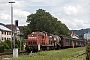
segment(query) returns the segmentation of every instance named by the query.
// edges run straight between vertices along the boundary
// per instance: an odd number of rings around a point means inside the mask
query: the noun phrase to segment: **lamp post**
[[[14,2],[9,2],[11,5],[11,31],[12,29],[11,34],[11,51],[12,49],[12,42],[13,38],[12,40],[13,34],[13,8],[12,3],[16,3]]]

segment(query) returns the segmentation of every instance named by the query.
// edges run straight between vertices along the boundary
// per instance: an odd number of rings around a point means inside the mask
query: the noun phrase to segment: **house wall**
[[[3,41],[7,40],[11,40],[11,28],[10,30],[11,26],[12,25],[8,26],[4,26],[0,25],[1,30],[0,31],[0,40]],[[17,40],[20,40],[20,31],[19,27],[13,25],[13,30],[14,28],[13,32],[14,32],[12,37],[16,37],[14,35],[15,31],[17,33],[16,36]]]
[[[8,40],[9,39],[10,41],[11,37],[11,32],[5,31],[0,31],[0,40],[3,41]]]
[[[90,33],[85,33],[84,35],[84,39],[85,39],[89,40],[90,38]]]

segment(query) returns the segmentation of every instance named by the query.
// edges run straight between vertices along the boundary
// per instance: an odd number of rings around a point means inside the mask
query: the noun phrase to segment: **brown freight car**
[[[64,35],[59,35],[61,39],[60,44],[61,44],[61,48],[65,48],[68,47],[66,48],[70,47],[70,38]]]
[[[65,36],[66,35],[60,35],[61,39],[60,45],[61,43],[61,48],[66,48],[74,46],[75,47],[85,46],[85,40],[78,39]]]

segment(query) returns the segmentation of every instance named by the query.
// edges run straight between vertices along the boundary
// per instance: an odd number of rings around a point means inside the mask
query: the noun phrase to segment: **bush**
[[[86,60],[90,60],[90,41],[89,41],[86,48],[86,52],[87,56],[86,55]]]
[[[9,40],[5,40],[5,44],[6,42],[10,50],[11,45],[11,41]]]
[[[0,45],[0,53],[3,53],[4,51],[4,45]]]
[[[9,49],[10,48],[6,42],[2,42],[2,46],[3,45],[5,49]]]

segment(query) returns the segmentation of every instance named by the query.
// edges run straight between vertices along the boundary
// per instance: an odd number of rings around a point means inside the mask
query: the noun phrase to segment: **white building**
[[[6,27],[12,30],[13,32],[13,37],[15,37],[18,39],[16,40],[20,40],[20,33],[21,35],[20,27],[22,31],[22,26],[18,26],[18,27],[14,25],[12,25],[13,28],[11,29],[11,25],[12,24],[7,24]],[[15,36],[14,35],[15,32]]]
[[[13,32],[14,32],[12,37],[14,37],[14,33],[16,33],[16,37],[19,41],[20,40],[20,36],[22,29],[23,26],[18,26],[18,27],[14,25],[12,25],[13,29],[12,28],[11,30],[11,24],[5,25],[0,24],[0,41],[11,40],[11,31],[13,30]],[[15,30],[16,30],[16,31],[15,32]]]
[[[11,30],[10,29],[5,27],[6,26],[0,25],[0,40],[3,41],[10,39],[9,40],[11,39]]]
[[[84,34],[84,39],[90,40],[90,33],[89,32],[87,33]]]

